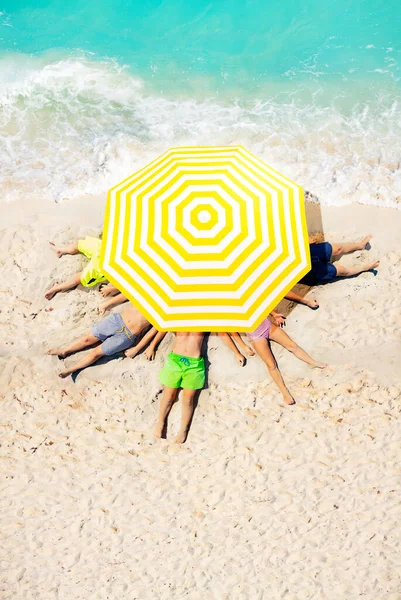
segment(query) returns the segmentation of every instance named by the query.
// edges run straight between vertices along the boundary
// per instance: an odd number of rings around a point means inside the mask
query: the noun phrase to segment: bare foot
[[[378,260],[366,266],[365,270],[368,271],[376,269],[379,265],[380,264],[380,260]]]
[[[71,374],[71,372],[67,370],[66,371],[62,371],[58,373],[58,376],[63,379],[67,377]]]
[[[306,299],[306,303],[308,307],[314,310],[320,307],[317,301],[313,299]]]
[[[313,368],[316,368],[323,369],[327,367],[329,365],[326,363],[315,361],[314,361],[314,363],[310,365],[312,369]]]
[[[164,427],[164,423],[162,423],[158,422],[154,430],[154,437],[158,438],[158,439],[162,438],[163,434]]]
[[[99,305],[98,310],[99,314],[102,315],[105,313],[108,308],[108,303],[103,303]]]
[[[295,400],[289,392],[287,393],[289,394],[283,394],[283,398],[284,402],[288,405],[293,405],[296,403]]]
[[[373,234],[369,234],[361,240],[360,245],[361,245],[360,249],[362,250],[364,249],[368,249],[367,247],[369,243],[373,236]]]
[[[47,352],[48,355],[56,355],[62,358],[65,358],[66,354],[66,353],[60,350],[56,349],[49,349]]]
[[[236,358],[238,362],[238,364],[242,367],[244,366],[245,362],[245,358],[242,354],[238,353],[237,355],[236,353]]]
[[[50,288],[45,294],[45,298],[48,300],[50,300],[55,296],[58,291],[58,289],[56,288]]]
[[[185,443],[188,434],[188,430],[180,430],[177,435],[174,443],[181,444]]]
[[[242,348],[243,351],[249,356],[255,356],[255,353],[253,349],[249,346],[245,344]]]

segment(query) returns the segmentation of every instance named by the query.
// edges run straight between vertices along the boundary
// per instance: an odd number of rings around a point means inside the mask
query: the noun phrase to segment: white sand
[[[167,440],[153,441],[151,434],[158,403],[157,373],[171,345],[171,336],[165,339],[154,363],[148,364],[143,357],[95,366],[81,373],[74,382],[57,378],[58,358],[45,356],[45,348],[66,342],[81,334],[97,318],[98,292],[78,289],[45,302],[43,295],[53,280],[71,275],[84,261],[79,257],[57,258],[48,246],[48,239],[61,243],[101,230],[103,199],[89,198],[57,205],[42,202],[28,210],[9,205],[1,207],[1,348],[0,357],[1,415],[0,424],[1,492],[0,600],[176,599],[207,600],[342,599],[397,600],[401,598],[400,517],[401,267],[401,212],[358,205],[324,209],[323,224],[328,239],[347,240],[373,232],[372,249],[344,258],[350,264],[381,257],[380,272],[321,287],[313,292],[321,305],[317,312],[298,305],[288,318],[287,332],[314,356],[331,364],[325,372],[312,371],[283,350],[274,349],[279,365],[298,403],[290,408],[283,404],[259,359],[254,357],[243,370],[216,337],[209,342],[209,388],[202,392],[187,443],[182,447],[172,443],[179,424],[179,404],[172,409]]]

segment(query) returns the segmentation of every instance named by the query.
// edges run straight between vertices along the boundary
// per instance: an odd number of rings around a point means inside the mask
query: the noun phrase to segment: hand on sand
[[[64,255],[64,253],[62,249],[56,247],[54,242],[50,241],[49,243],[52,248],[56,253],[58,257],[59,258]]]
[[[45,294],[45,298],[48,300],[51,300],[56,294],[58,290],[57,289],[55,285],[54,287],[50,288]]]
[[[251,347],[246,344],[243,345],[242,350],[249,356],[255,356],[255,352],[254,351]]]
[[[103,302],[105,303],[101,303],[98,308],[98,311],[101,316],[103,316],[105,312],[106,312],[109,307],[108,302]]]
[[[277,313],[274,314],[274,319],[277,326],[281,327],[286,324],[285,323],[286,318],[284,315]]]
[[[102,297],[106,297],[111,294],[115,291],[115,286],[114,286],[111,284],[106,284],[108,285],[103,285],[100,289],[100,293],[104,296]]]
[[[150,361],[154,360],[155,356],[155,349],[152,347],[148,347],[144,354],[147,360]]]
[[[238,363],[242,368],[245,364],[246,359],[245,358],[242,354],[238,352],[236,355],[236,360],[237,358]]]
[[[134,345],[134,347],[131,348],[125,351],[124,353],[127,358],[134,358],[137,354],[137,350]]]

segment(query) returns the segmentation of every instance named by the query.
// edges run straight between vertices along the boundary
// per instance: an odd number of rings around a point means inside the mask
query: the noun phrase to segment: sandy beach
[[[1,414],[0,424],[1,492],[0,600],[174,599],[207,600],[344,599],[401,600],[400,508],[401,284],[401,211],[358,204],[321,208],[321,222],[327,241],[353,240],[372,232],[371,249],[342,258],[346,265],[381,258],[377,276],[369,273],[316,288],[310,294],[321,303],[317,312],[303,306],[279,305],[288,314],[287,332],[316,358],[330,363],[326,371],[311,370],[283,350],[273,347],[279,366],[297,402],[292,408],[284,405],[260,359],[254,356],[242,370],[215,335],[208,341],[208,386],[201,394],[187,443],[181,447],[173,442],[180,420],[180,403],[173,407],[166,441],[152,438],[161,387],[156,376],[172,344],[171,334],[164,339],[153,364],[143,358],[106,360],[79,374],[75,381],[56,377],[62,363],[45,351],[81,335],[98,318],[99,292],[80,288],[46,301],[43,294],[50,284],[78,271],[85,260],[79,256],[57,258],[47,242],[61,244],[102,231],[104,197],[87,197],[61,202],[1,205],[0,368]]]

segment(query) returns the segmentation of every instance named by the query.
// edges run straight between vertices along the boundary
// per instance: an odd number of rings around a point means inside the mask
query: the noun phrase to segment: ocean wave
[[[40,196],[53,201],[88,193],[101,193],[170,147],[180,145],[226,145],[239,143],[316,195],[324,204],[341,204],[355,201],[390,206],[401,206],[401,174],[399,144],[401,129],[401,106],[399,92],[380,90],[368,93],[362,84],[358,92],[335,88],[328,103],[326,90],[299,85],[296,96],[293,88],[271,84],[261,99],[248,98],[238,90],[235,97],[185,98],[185,90],[177,90],[176,97],[164,97],[151,91],[145,83],[115,61],[97,61],[87,55],[29,58],[23,55],[9,55],[0,61],[0,125],[2,134],[0,142],[0,197],[3,202]]]

